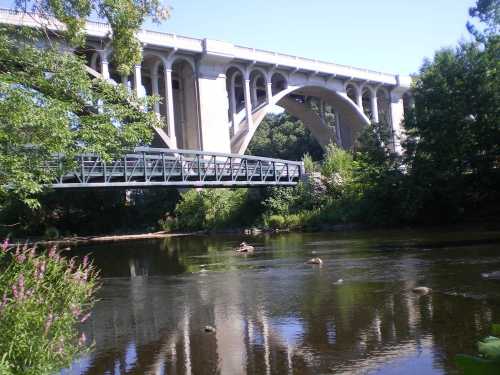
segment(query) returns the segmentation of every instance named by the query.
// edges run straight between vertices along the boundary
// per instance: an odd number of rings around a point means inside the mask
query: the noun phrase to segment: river
[[[74,362],[71,369],[62,370],[62,374],[191,374],[195,375],[216,374],[227,375],[250,374],[459,374],[454,359],[457,354],[477,354],[476,341],[490,334],[491,323],[500,323],[500,282],[483,276],[500,268],[500,236],[499,232],[441,231],[382,231],[339,233],[281,234],[252,237],[236,236],[173,237],[163,240],[137,241],[78,247],[75,254],[89,253],[102,276],[102,284],[92,316],[82,329],[94,345],[89,354]],[[257,247],[253,255],[238,255],[232,249],[243,240]],[[415,286],[432,287],[432,293],[421,296],[411,292]],[[323,266],[304,264],[310,257],[321,257]],[[207,325],[214,326],[216,332],[204,332]]]

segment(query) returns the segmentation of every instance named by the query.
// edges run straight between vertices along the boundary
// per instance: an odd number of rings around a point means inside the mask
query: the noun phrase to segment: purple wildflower
[[[9,246],[9,242],[6,238],[2,244],[1,249],[3,253],[7,252]]]
[[[79,339],[78,344],[79,346],[83,346],[86,342],[86,337],[85,333],[82,333]]]
[[[54,318],[52,313],[49,313],[49,314],[45,322],[45,325],[44,332],[46,336],[52,324]]]
[[[91,315],[91,312],[88,312],[87,314],[83,316],[80,320],[80,323],[84,323]]]
[[[89,259],[88,256],[89,255],[85,255],[83,259],[83,268],[87,268]]]

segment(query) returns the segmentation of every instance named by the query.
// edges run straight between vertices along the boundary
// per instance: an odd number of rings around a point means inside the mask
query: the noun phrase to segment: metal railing
[[[107,162],[97,155],[91,154],[84,154],[77,156],[75,160],[69,161],[65,159],[64,155],[58,155],[46,165],[57,176],[51,187],[58,189],[65,188],[112,187],[137,188],[160,186],[191,187],[227,187],[250,186],[270,186],[274,185],[291,186],[296,185],[304,173],[302,162],[234,154],[215,153],[191,150],[176,150],[152,148],[136,148],[133,153],[128,153],[121,157]],[[72,161],[73,170],[68,172],[62,167]]]

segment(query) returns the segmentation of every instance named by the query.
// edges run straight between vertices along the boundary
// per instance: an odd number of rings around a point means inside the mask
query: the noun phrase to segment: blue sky
[[[265,49],[383,71],[406,74],[416,72],[420,66],[424,57],[432,57],[435,50],[442,47],[455,45],[460,38],[469,38],[465,26],[468,16],[468,9],[476,0],[312,0],[306,1],[288,0],[171,0],[172,17],[159,29],[194,37],[219,39],[251,47]]]
[[[286,0],[166,0],[172,8],[172,18],[159,26],[147,26],[151,28],[196,37],[218,39],[242,45],[383,71],[393,73],[409,74],[417,71],[424,57],[432,57],[435,51],[441,47],[452,46],[462,38],[469,38],[465,25],[468,18],[468,9],[476,0],[312,0],[308,1]],[[10,5],[12,1],[0,0],[0,5]]]

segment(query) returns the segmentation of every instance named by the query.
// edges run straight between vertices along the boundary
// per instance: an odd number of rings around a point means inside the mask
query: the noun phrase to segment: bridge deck
[[[52,185],[55,189],[68,188],[112,187],[137,188],[160,186],[193,187],[226,187],[249,186],[270,186],[274,185],[289,186],[296,185],[303,174],[303,164],[299,162],[242,155],[214,153],[190,150],[178,150],[147,148],[137,148],[133,153],[129,153],[118,159],[106,162],[96,155],[88,154],[78,156],[74,163],[72,172],[61,174],[61,166],[66,162],[63,156],[59,155],[47,165],[58,176]]]

